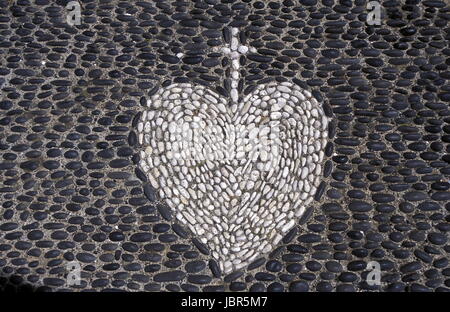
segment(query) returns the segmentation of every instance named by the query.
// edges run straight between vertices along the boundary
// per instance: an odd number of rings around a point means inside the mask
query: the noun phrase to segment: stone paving
[[[359,0],[299,0],[269,1],[240,0],[132,1],[0,0],[0,289],[51,291],[117,290],[134,291],[450,291],[449,241],[450,180],[450,58],[450,7],[445,1],[389,0],[371,2]],[[79,7],[81,16],[69,20]]]

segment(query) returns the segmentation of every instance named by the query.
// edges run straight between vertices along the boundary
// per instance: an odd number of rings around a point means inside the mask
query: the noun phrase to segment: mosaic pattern
[[[381,26],[367,24],[367,0],[290,0],[274,1],[232,0],[155,1],[81,0],[81,25],[67,25],[67,0],[0,0],[0,288],[13,289],[63,290],[198,291],[448,291],[450,287],[449,245],[450,171],[449,5],[443,0],[382,0]],[[239,269],[224,274],[208,247],[175,217],[177,212],[158,199],[160,190],[153,187],[141,165],[138,125],[151,97],[174,84],[200,86],[236,103],[249,94],[269,84],[291,83],[312,94],[328,117],[334,114],[328,126],[328,142],[324,149],[323,177],[311,203],[273,250]],[[237,59],[222,48],[232,42],[232,28],[239,29],[239,41],[249,49],[239,59],[238,86],[226,82]],[[79,263],[81,283],[75,286],[68,285],[68,262]],[[366,283],[373,260],[381,266],[381,284]]]
[[[229,108],[229,100],[201,86],[193,86],[189,84],[175,84],[160,90],[147,104],[150,108],[142,114],[142,120],[138,125],[140,142],[145,148],[141,155],[141,167],[147,174],[152,185],[176,213],[177,219],[188,226],[200,239],[212,249],[212,256],[219,261],[219,266],[224,273],[244,267],[263,253],[268,253],[295,224],[295,217],[300,217],[311,202],[322,177],[322,163],[326,141],[328,120],[321,108],[309,92],[302,91],[297,85],[286,83],[261,85],[239,102]]]

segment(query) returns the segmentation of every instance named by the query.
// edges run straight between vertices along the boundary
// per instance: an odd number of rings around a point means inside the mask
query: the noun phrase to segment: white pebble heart
[[[184,224],[208,247],[224,273],[242,268],[263,254],[268,253],[295,224],[312,200],[321,181],[325,147],[327,140],[328,119],[325,115],[321,106],[311,94],[292,83],[285,82],[261,85],[241,100],[230,105],[228,100],[205,87],[188,84],[174,84],[161,89],[150,98],[138,124],[138,139],[142,148],[140,166],[159,195],[173,211],[180,222]]]

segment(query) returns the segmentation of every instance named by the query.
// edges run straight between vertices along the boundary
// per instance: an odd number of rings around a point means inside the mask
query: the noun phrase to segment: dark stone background
[[[7,290],[65,290],[226,291],[230,290],[275,291],[448,291],[450,286],[448,255],[450,150],[449,21],[449,7],[442,1],[383,1],[383,26],[366,26],[366,1],[335,0],[231,1],[224,0],[182,1],[82,1],[82,25],[71,27],[65,21],[67,1],[32,0],[0,0],[0,172],[1,176],[0,243],[0,285]],[[294,81],[309,90],[334,113],[332,157],[326,173],[327,189],[293,230],[267,258],[260,259],[245,270],[222,277],[215,272],[213,262],[182,228],[173,224],[165,206],[155,201],[154,190],[144,188],[135,167],[137,147],[132,132],[133,118],[142,108],[140,104],[160,86],[186,81],[207,85],[226,95],[227,60],[210,48],[223,44],[222,31],[223,27],[239,27],[244,40],[259,51],[244,58],[242,92],[248,92],[252,86],[269,80]],[[365,281],[367,263],[374,260],[381,264],[382,286],[369,286]],[[82,284],[78,287],[66,286],[67,262],[80,261]],[[175,56],[179,51],[185,55],[181,60]]]

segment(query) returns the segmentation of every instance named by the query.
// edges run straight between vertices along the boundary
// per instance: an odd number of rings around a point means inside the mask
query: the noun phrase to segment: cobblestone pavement
[[[301,0],[267,1],[242,0],[128,1],[106,0],[71,2],[60,0],[0,0],[0,287],[6,290],[79,291],[83,290],[182,291],[450,291],[449,240],[450,180],[450,61],[449,32],[450,6],[441,0],[380,0],[381,11],[362,0]],[[152,153],[161,153],[170,119],[204,115],[220,125],[235,118],[250,128],[268,120],[280,120],[288,130],[283,154],[273,179],[256,165],[256,177],[249,179],[203,162],[198,167],[175,165],[162,157],[164,167]],[[69,25],[67,18],[80,6],[80,24]],[[184,99],[181,111],[169,102]],[[170,113],[154,112],[161,102]],[[252,221],[235,217],[243,211]],[[382,25],[372,25],[374,15]],[[261,209],[250,215],[252,207]],[[233,170],[242,165],[236,160]]]

